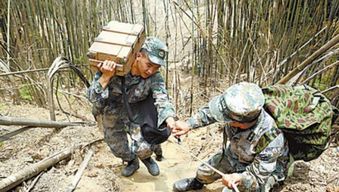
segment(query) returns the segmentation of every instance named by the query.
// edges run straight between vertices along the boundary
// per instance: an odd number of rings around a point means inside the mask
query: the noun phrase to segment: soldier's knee
[[[209,169],[202,169],[200,166],[197,171],[197,173],[196,177],[201,183],[208,184],[213,182],[218,179],[215,176],[215,171],[214,173],[211,169],[207,170]]]
[[[141,160],[144,159],[145,159],[151,156],[153,152],[151,148],[150,144],[149,144],[145,142],[141,142],[141,144],[140,142],[136,150],[137,157],[138,156]]]
[[[126,161],[129,161],[134,159],[135,157],[135,155],[134,155],[129,151],[119,149],[115,148],[111,148],[111,152],[112,150],[113,155]]]
[[[261,187],[260,186],[261,190],[262,191],[270,191],[274,186],[278,185],[278,183],[276,179],[272,176],[270,176],[267,180],[265,184]]]

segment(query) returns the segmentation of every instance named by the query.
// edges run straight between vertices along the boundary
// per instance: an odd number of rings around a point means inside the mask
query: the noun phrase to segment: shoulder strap
[[[134,123],[132,116],[133,118],[133,116],[130,106],[128,102],[128,100],[126,92],[125,79],[125,77],[121,77],[121,86],[123,98],[123,102],[125,106],[125,107],[127,110],[128,117],[130,121]]]
[[[273,129],[266,131],[260,138],[256,146],[255,147],[255,153],[258,154],[262,152],[269,144],[271,142],[278,136],[280,132],[279,133],[278,129]]]

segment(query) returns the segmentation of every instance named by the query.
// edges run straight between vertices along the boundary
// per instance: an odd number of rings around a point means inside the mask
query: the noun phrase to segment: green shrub
[[[32,96],[30,92],[29,86],[25,85],[19,88],[20,98],[24,100],[32,101],[33,100]]]

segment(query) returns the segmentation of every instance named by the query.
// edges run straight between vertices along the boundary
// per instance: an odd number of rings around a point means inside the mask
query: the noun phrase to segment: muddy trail
[[[77,186],[75,191],[82,192],[131,191],[157,191],[161,192],[172,191],[172,186],[175,181],[187,177],[195,176],[195,171],[200,162],[193,158],[191,154],[195,155],[202,159],[206,160],[221,148],[221,134],[219,125],[211,125],[206,128],[195,130],[184,137],[181,146],[173,138],[162,144],[165,159],[158,163],[160,170],[160,175],[155,177],[149,174],[145,166],[141,163],[140,169],[132,176],[124,179],[120,174],[123,165],[120,159],[114,157],[105,142],[98,142],[90,147],[94,153]],[[68,147],[100,139],[103,137],[102,130],[95,125],[91,126],[82,126],[66,127],[61,129],[45,128],[31,128],[0,143],[0,180],[5,178],[51,155]],[[326,191],[331,192],[339,191],[339,169],[337,165],[339,157],[339,146],[333,145],[317,159],[310,162],[296,162],[292,174],[281,187],[274,189],[274,191],[298,191],[303,192],[307,191],[318,192]],[[81,150],[75,150],[71,157],[61,161],[37,176],[26,181],[9,191],[27,191],[28,187],[32,191],[40,192],[51,191],[65,191],[73,179],[88,149],[88,147]],[[8,103],[2,103],[0,107],[2,115],[35,119],[50,119],[48,110],[30,105],[12,105]],[[217,192],[222,190],[222,183],[218,181],[205,187],[201,191]],[[89,106],[79,106],[79,114],[90,121],[95,121],[90,114]],[[0,136],[20,128],[15,126],[0,126]],[[76,118],[68,118],[62,113],[57,113],[57,121],[80,121]],[[36,183],[31,185],[36,177]]]

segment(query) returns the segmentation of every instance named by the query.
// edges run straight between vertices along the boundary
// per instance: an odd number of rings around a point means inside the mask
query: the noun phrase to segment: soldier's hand
[[[190,126],[189,124],[184,121],[179,120],[175,122],[175,127],[176,128],[172,129],[172,133],[173,133],[175,137],[178,137],[185,134],[189,132],[191,127]]]
[[[172,131],[174,129],[176,124],[175,123],[175,119],[173,117],[169,117],[166,119],[167,127],[170,128]]]
[[[99,69],[102,73],[103,76],[110,77],[114,76],[116,71],[116,63],[114,61],[106,60],[105,60],[100,67],[100,69]]]
[[[233,189],[233,186],[231,185],[235,185],[236,186],[240,184],[242,177],[242,175],[237,173],[232,173],[234,174],[225,174],[222,178],[222,183],[227,187],[230,189]]]
[[[103,88],[104,89],[105,89],[109,82],[111,78],[115,75],[116,69],[116,63],[113,61],[105,60],[101,65],[99,68],[102,74],[100,78],[99,77],[99,82]]]

